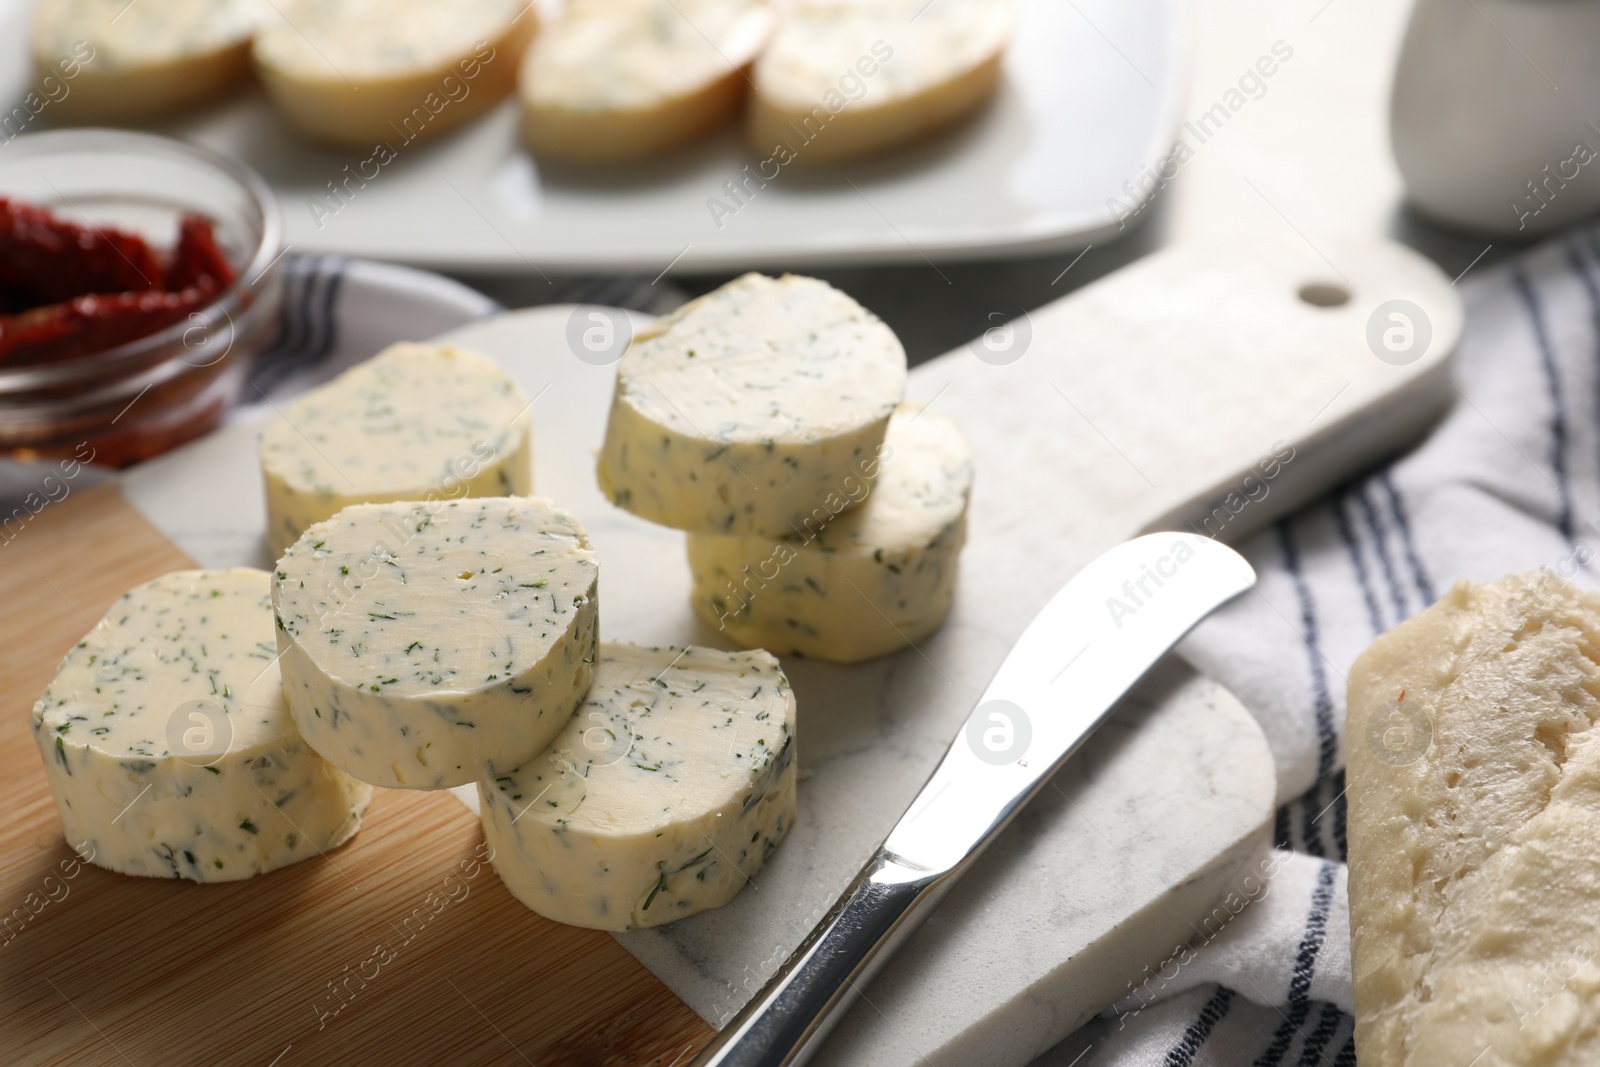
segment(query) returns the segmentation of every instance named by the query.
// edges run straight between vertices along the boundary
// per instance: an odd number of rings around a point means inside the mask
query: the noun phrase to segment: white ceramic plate
[[[804,175],[787,168],[719,227],[706,203],[748,164],[758,163],[732,129],[669,158],[617,170],[540,168],[517,140],[515,108],[508,101],[486,117],[436,143],[406,146],[342,203],[330,197],[328,182],[343,182],[372,152],[315,147],[292,133],[255,89],[200,113],[151,127],[234,154],[260,171],[283,203],[288,242],[298,252],[327,251],[464,271],[510,271],[713,270],[982,257],[1057,251],[1105,239],[1119,229],[1106,203],[1170,148],[1188,80],[1189,22],[1186,0],[1023,0],[1023,16],[997,100],[975,121],[934,141],[878,161]],[[0,0],[0,98],[9,109],[26,91],[29,79],[24,28],[31,0]],[[49,125],[47,107],[29,128]]]

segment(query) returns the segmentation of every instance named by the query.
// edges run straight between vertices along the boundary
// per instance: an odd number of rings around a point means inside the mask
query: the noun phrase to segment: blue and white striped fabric
[[[319,255],[286,257],[283,267],[285,292],[274,342],[258,358],[250,388],[241,400],[246,412],[265,397],[284,398],[304,391],[398,340],[424,340],[476,319],[502,310],[501,305],[476,290],[437,274],[377,262]],[[578,278],[559,280],[533,290],[541,303],[603,304],[656,312],[669,310],[684,301],[684,293],[668,283],[654,285],[635,278]]]
[[[1600,230],[1570,234],[1462,282],[1467,324],[1455,371],[1456,399],[1447,417],[1413,453],[1355,480],[1240,547],[1259,571],[1262,596],[1244,598],[1200,627],[1180,649],[1188,660],[1237,694],[1264,728],[1278,765],[1277,867],[1264,893],[1188,961],[1155,971],[1116,1007],[1040,1060],[1039,1067],[1304,1067],[1353,1065],[1343,772],[1345,744],[1363,744],[1364,733],[1345,739],[1345,672],[1374,637],[1426,606],[1457,580],[1489,581],[1513,571],[1547,568],[1591,589],[1599,583],[1600,491]]]

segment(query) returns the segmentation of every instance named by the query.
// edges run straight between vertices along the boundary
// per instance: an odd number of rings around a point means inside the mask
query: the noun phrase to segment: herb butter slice
[[[656,154],[702,135],[734,117],[743,102],[748,82],[745,70],[773,30],[775,15],[769,0],[571,0],[561,21],[541,34],[522,65],[519,82],[525,139],[535,151],[546,158],[584,162],[618,161]]]
[[[355,170],[368,171],[365,181],[349,168],[334,182],[341,202],[359,194],[367,182],[411,142],[456,127],[487,110],[513,90],[518,65],[538,26],[538,4],[530,0],[273,0],[253,45],[254,64],[270,97],[294,126],[310,137],[375,153]]]
[[[794,746],[795,698],[776,659],[764,651],[728,653],[706,648],[652,648],[610,643],[601,645],[599,670],[585,703],[546,752],[524,765],[478,784],[483,830],[499,875],[511,893],[541,915],[568,924],[612,931],[655,926],[726,904],[760,868],[794,823],[796,808]]]
[[[309,743],[329,761],[367,782],[388,787],[445,788],[500,774],[533,758],[561,730],[593,680],[596,641],[598,560],[578,519],[561,507],[536,497],[356,505],[311,528],[280,558],[272,586],[285,691],[295,722]]]
[[[907,368],[903,348],[888,326],[849,297],[818,280],[790,275],[775,280],[752,272],[680,308],[640,333],[622,357],[598,468],[599,485],[612,502],[650,521],[696,533],[782,537],[792,533],[829,495],[845,492],[847,479],[868,479],[891,414],[903,395]]]
[[[239,569],[169,573],[122,595],[93,630],[70,650],[32,711],[32,726],[67,842],[99,866],[131,875],[213,882],[247,878],[333,849],[357,831],[372,789],[326,763],[298,736],[285,703],[278,668],[267,572]]]
[[[973,476],[970,450],[952,421],[937,412],[904,403],[893,415],[875,484],[856,483],[840,505],[857,504],[833,517],[828,507],[820,508],[793,536],[783,539],[689,536],[687,546],[693,582],[691,602],[698,615],[742,645],[844,663],[857,662],[903,649],[937,629],[949,611],[955,588],[959,554],[965,542],[967,505]]]
[[[266,491],[268,548],[276,559],[308,527],[355,503],[516,495],[532,492],[531,406],[523,392],[489,357],[450,345],[402,343],[390,347],[295,401],[263,431],[259,454]]]

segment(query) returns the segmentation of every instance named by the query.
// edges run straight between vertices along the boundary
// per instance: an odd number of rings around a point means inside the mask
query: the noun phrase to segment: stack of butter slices
[[[402,344],[303,398],[263,437],[262,462],[275,536],[298,535],[276,564],[273,593],[287,700],[299,732],[331,763],[365,782],[388,787],[440,789],[478,782],[483,826],[497,872],[514,895],[548,918],[607,930],[656,925],[726,903],[758,868],[794,822],[794,698],[776,659],[768,655],[599,643],[598,559],[578,518],[551,501],[520,495],[532,486],[530,403],[489,358],[451,347]]]
[[[614,931],[656,925],[728,902],[793,824],[795,700],[776,659],[765,653],[641,647],[599,643],[598,560],[578,519],[548,500],[527,496],[355,505],[309,528],[278,562],[272,590],[286,695],[295,724],[312,747],[348,774],[380,786],[435,789],[478,782],[481,818],[494,866],[513,895],[547,918]]]
[[[578,517],[532,492],[530,402],[489,357],[446,345],[398,344],[289,406],[264,432],[260,449],[274,570],[179,571],[131,590],[66,657],[33,711],[34,731],[68,841],[100,865],[129,874],[211,881],[245,878],[339,846],[355,833],[374,787],[437,789],[477,783],[483,829],[503,883],[533,910],[561,922],[617,930],[657,925],[727,903],[761,867],[796,819],[795,696],[773,651],[849,662],[888,653],[933,631],[949,611],[972,476],[967,445],[944,416],[904,403],[906,356],[890,329],[848,297],[815,279],[748,275],[686,306],[639,335],[622,359],[598,470],[607,497],[638,515],[689,531],[695,609],[748,652],[600,643],[598,558]]]
[[[940,414],[904,403],[905,353],[891,329],[848,296],[813,278],[748,274],[681,308],[639,333],[621,361],[597,474],[602,489],[612,502],[648,520],[687,531],[695,611],[744,647],[850,663],[899,651],[937,629],[950,608],[972,477],[970,452],[955,426]]]
[[[531,404],[488,357],[448,346],[405,344],[389,349],[292,405],[263,434],[260,454],[277,563],[272,571],[179,572],[131,591],[67,657],[34,710],[34,729],[68,840],[100,864],[125,873],[212,880],[243,878],[337,846],[354,834],[374,786],[439,790],[475,783],[493,864],[511,892],[543,916],[614,931],[660,924],[729,902],[779,844],[795,820],[795,696],[772,654],[599,643],[598,558],[579,519],[552,501],[521,494],[531,489]]]

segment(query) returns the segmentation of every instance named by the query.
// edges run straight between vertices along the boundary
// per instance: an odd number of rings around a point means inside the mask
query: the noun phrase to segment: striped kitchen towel
[[[1038,1067],[1267,1067],[1353,1064],[1343,768],[1346,671],[1373,638],[1429,604],[1460,578],[1486,582],[1513,571],[1547,568],[1588,588],[1600,585],[1600,255],[1600,229],[1570,233],[1462,282],[1467,325],[1454,371],[1456,395],[1448,415],[1413,453],[1355,480],[1239,547],[1258,570],[1261,596],[1242,598],[1200,626],[1179,649],[1192,664],[1233,691],[1262,725],[1276,760],[1279,786],[1276,845],[1262,889],[1214,941],[1175,952],[1106,1013],[1038,1061]]]
[[[321,255],[287,256],[283,266],[285,291],[275,339],[258,358],[251,385],[242,399],[246,411],[265,397],[281,399],[304,391],[398,340],[423,340],[503,309],[500,304],[472,288],[438,274],[382,263]],[[687,296],[669,283],[653,284],[642,278],[555,278],[548,286],[524,287],[542,303],[601,304],[657,313],[677,307]]]
[[[241,400],[246,409],[268,397],[292,396],[398,340],[422,340],[499,310],[499,304],[465,286],[435,274],[380,263],[322,255],[286,256],[283,266],[284,295],[274,339],[258,357],[250,386]]]

